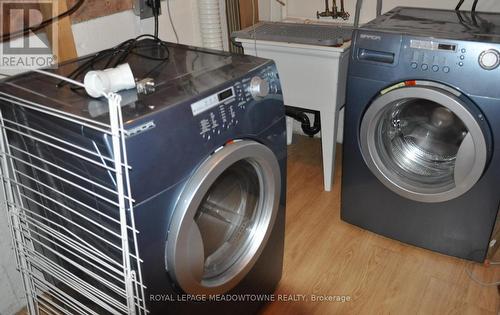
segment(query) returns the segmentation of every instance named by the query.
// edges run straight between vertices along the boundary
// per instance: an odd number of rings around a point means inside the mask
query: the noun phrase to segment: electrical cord
[[[158,37],[159,27],[159,18],[160,10],[161,4],[160,6],[159,0],[150,0],[149,3],[149,4],[152,9],[154,20],[154,36],[157,37]]]
[[[478,0],[474,0],[473,5],[471,11],[473,13],[475,13],[478,2]]]
[[[460,0],[455,9],[457,11],[459,11],[465,0]]]
[[[158,37],[159,29],[159,19],[158,14],[155,14],[154,17],[154,36],[157,37]]]
[[[148,74],[159,67],[165,64],[169,59],[170,53],[166,42],[153,35],[144,34],[132,39],[127,40],[112,48],[101,51],[84,61],[73,71],[66,78],[76,81],[87,72],[93,70],[101,70],[109,68],[113,68],[125,62],[130,55],[134,55],[139,57],[158,62]],[[154,47],[158,48],[156,56],[144,53],[143,50],[147,49],[149,51]],[[67,79],[59,82],[56,86],[61,87],[69,83]],[[73,86],[71,90],[76,90],[80,89]],[[96,67],[98,63],[100,67]]]
[[[474,263],[471,263],[468,268],[465,269],[467,274],[471,280],[482,286],[490,287],[493,286],[500,286],[500,281],[490,282],[492,283],[485,282],[477,278],[473,273],[473,271]],[[497,265],[500,263],[495,262],[491,262],[488,264],[493,265]]]
[[[159,20],[158,16],[155,16],[155,23],[154,36],[158,37],[159,29]]]
[[[460,23],[463,26],[468,30],[472,30],[474,25],[474,20],[469,20],[466,16],[462,15],[462,12],[457,10],[456,13]]]
[[[169,20],[173,31],[176,39],[176,41],[179,45],[179,38],[174,24],[173,21],[171,13],[170,4],[170,0],[167,0],[167,8]]]
[[[66,11],[56,16],[49,19],[43,21],[37,26],[30,26],[26,27],[22,30],[5,34],[2,35],[0,42],[10,41],[12,38],[24,35],[30,32],[35,32],[53,23],[58,20],[70,15],[77,11],[83,4],[86,0],[78,0],[73,6]]]

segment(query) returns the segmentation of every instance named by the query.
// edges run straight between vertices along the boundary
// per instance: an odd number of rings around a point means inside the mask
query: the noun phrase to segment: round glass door
[[[271,233],[279,206],[279,200],[281,192],[281,176],[278,162],[270,149],[253,141],[239,141],[225,146],[214,154],[201,165],[188,182],[181,195],[174,212],[167,241],[166,260],[169,274],[185,292],[191,294],[222,294],[236,286],[251,269],[260,255]]]
[[[394,90],[377,98],[370,106],[364,116],[361,127],[360,134],[363,157],[373,173],[389,188],[405,198],[426,202],[440,202],[453,199],[468,191],[480,178],[486,165],[487,153],[486,141],[482,130],[476,118],[459,98],[446,90],[433,87],[407,87]]]
[[[260,179],[255,167],[249,161],[245,160],[234,163],[218,177],[204,198],[195,216],[195,221],[200,231],[204,246],[204,269],[203,278],[207,280],[218,277],[231,268],[242,256],[251,245],[252,239],[252,232],[256,230],[260,213],[263,209],[260,204]]]

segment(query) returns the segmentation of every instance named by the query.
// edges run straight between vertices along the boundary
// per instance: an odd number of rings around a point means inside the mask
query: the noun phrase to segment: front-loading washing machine
[[[271,60],[171,44],[150,42],[142,45],[139,53],[134,51],[126,58],[136,78],[154,78],[154,91],[138,95],[135,90],[121,92],[125,141],[130,169],[130,187],[133,197],[139,259],[144,283],[135,283],[135,291],[144,285],[146,310],[151,314],[254,314],[270,297],[281,278],[284,246],[286,187],[286,131],[283,98],[275,64]],[[26,174],[26,180],[20,179],[28,213],[40,220],[66,243],[58,243],[43,232],[43,240],[36,239],[45,249],[35,248],[34,254],[51,266],[51,276],[45,275],[44,288],[70,312],[78,306],[93,314],[122,314],[121,281],[116,273],[122,259],[119,238],[112,242],[105,238],[116,224],[110,216],[117,211],[107,203],[116,184],[112,175],[111,136],[71,122],[77,118],[92,126],[107,122],[109,109],[105,99],[92,99],[70,86],[57,87],[58,80],[38,73],[29,73],[8,79],[0,88],[2,115],[13,127],[7,131],[15,157],[14,172]],[[86,57],[60,66],[56,73],[67,76],[90,57]],[[79,246],[94,248],[86,260]],[[70,243],[71,249],[64,249],[73,237],[84,246]],[[101,60],[91,66],[101,68],[107,61]],[[72,153],[84,148],[78,159]],[[66,284],[82,289],[72,292]],[[98,190],[104,190],[100,199],[95,197]],[[107,256],[117,259],[104,264]],[[103,169],[94,166],[102,160]],[[41,301],[51,307],[54,301]],[[70,278],[70,284],[58,280]],[[33,104],[44,104],[41,110]],[[131,300],[132,305],[142,302]],[[160,53],[168,57],[159,59]]]
[[[487,254],[500,202],[500,150],[500,91],[497,87],[500,77],[500,14],[476,13],[398,7],[372,21],[355,31],[349,73],[344,136],[341,216],[343,220],[390,238],[450,255],[482,262]]]

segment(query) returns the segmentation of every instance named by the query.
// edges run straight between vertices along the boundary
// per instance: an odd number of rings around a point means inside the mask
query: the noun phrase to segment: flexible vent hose
[[[202,41],[204,47],[214,49],[223,50],[223,43],[222,26],[221,21],[219,0],[198,0],[199,19]]]

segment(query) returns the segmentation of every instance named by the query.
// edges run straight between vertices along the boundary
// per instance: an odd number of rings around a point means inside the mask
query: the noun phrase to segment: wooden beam
[[[58,52],[57,54],[58,58],[58,62],[63,62],[78,57],[77,53],[73,34],[72,27],[72,23],[70,17],[66,17],[61,20],[57,22],[58,32]],[[58,13],[65,12],[68,8],[66,0],[58,0]]]
[[[111,15],[120,12],[132,9],[133,5],[133,0],[86,0],[79,10],[74,13],[71,17],[73,23],[77,23],[97,18],[99,17]],[[68,0],[68,5],[71,7],[78,0]]]
[[[53,52],[57,59],[57,62],[60,63],[77,57],[77,53],[72,30],[71,17],[64,17],[46,28],[48,38],[53,48]],[[57,6],[51,10],[42,5],[41,8],[42,13],[45,19],[58,15],[68,10],[68,6],[66,0],[58,0],[56,2]],[[57,34],[57,38],[54,40],[54,34]],[[55,28],[55,32],[52,32],[53,28]],[[54,41],[57,39],[57,42]]]
[[[258,0],[239,0],[240,10],[240,16],[241,28],[243,29],[253,25],[254,19],[256,24],[259,20]],[[253,6],[252,1],[254,1],[254,5]],[[254,11],[252,9],[253,7]]]

